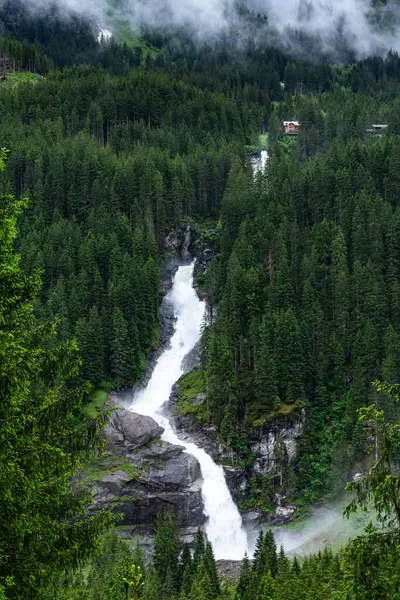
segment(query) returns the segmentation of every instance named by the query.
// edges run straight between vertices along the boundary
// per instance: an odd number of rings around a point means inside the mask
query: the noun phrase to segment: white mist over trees
[[[271,36],[292,51],[296,51],[303,36],[310,36],[318,39],[320,46],[329,54],[335,56],[335,49],[344,45],[356,53],[359,58],[374,54],[384,55],[391,50],[398,51],[400,47],[400,10],[398,4],[393,0],[378,4],[372,0],[286,0],[282,2],[275,0],[244,0],[244,5],[262,15],[266,15],[265,35]],[[35,0],[29,3],[30,9],[42,11],[54,4],[59,5],[60,11],[66,15],[70,12],[96,19],[101,26],[110,24],[110,17],[129,22],[134,27],[189,27],[195,36],[201,39],[214,38],[232,27],[246,38],[248,31],[238,17],[238,3],[233,0],[160,0],[118,0],[111,3],[109,0]]]

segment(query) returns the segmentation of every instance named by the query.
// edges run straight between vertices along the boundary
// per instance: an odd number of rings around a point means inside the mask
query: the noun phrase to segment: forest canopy
[[[188,226],[209,234],[211,259],[197,280],[212,310],[204,328],[197,376],[208,402],[196,413],[202,424],[215,425],[220,441],[228,447],[234,464],[251,471],[254,461],[249,441],[279,419],[300,420],[304,428],[297,458],[292,463],[281,445],[282,474],[278,483],[254,472],[251,491],[242,498],[244,505],[268,512],[276,491],[303,505],[341,494],[357,463],[366,456],[368,419],[376,422],[383,442],[395,434],[399,416],[394,385],[400,380],[400,246],[399,185],[400,181],[399,56],[394,53],[339,65],[300,59],[254,40],[246,42],[239,55],[229,39],[199,45],[183,32],[178,45],[172,35],[145,30],[134,47],[112,41],[98,43],[88,22],[30,19],[5,3],[0,12],[5,34],[0,37],[0,55],[16,57],[18,74],[36,73],[35,78],[5,76],[0,82],[0,147],[6,148],[0,159],[0,495],[0,581],[7,598],[47,598],[49,582],[73,578],[95,549],[97,536],[109,524],[110,515],[88,516],[89,494],[71,489],[70,483],[86,454],[101,447],[98,435],[106,417],[87,422],[80,411],[92,387],[110,390],[132,386],[142,377],[149,352],[159,343],[160,279],[167,256],[165,237]],[[368,572],[371,546],[356,545],[338,555],[327,552],[299,563],[276,550],[272,535],[266,534],[252,563],[244,560],[238,586],[231,592],[236,600],[288,598],[315,598],[317,588],[338,598],[369,598],[354,591],[354,564]],[[139,555],[136,562],[153,586],[144,598],[215,599],[229,598],[216,573],[212,549],[199,538],[197,556],[175,545],[172,520],[161,528],[153,566],[146,567]],[[387,548],[390,560],[386,568],[373,553],[375,598],[398,591],[395,544]],[[82,598],[103,598],[93,564],[89,578],[74,584]],[[96,562],[115,594],[125,591],[104,553]],[[262,147],[270,152],[266,170],[254,176],[249,153]],[[126,565],[132,558],[112,536],[103,543]],[[397,447],[393,445],[382,468],[378,473],[394,477]],[[373,479],[354,489],[361,503],[375,493]],[[301,123],[299,135],[290,139],[282,131],[286,119]],[[374,133],[373,124],[388,125]]]

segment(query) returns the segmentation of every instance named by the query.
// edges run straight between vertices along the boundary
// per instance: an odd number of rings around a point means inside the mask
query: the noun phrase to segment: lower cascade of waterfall
[[[174,278],[173,285],[168,297],[174,308],[176,319],[176,327],[169,346],[161,355],[157,362],[147,386],[135,394],[130,409],[140,414],[150,416],[166,429],[161,438],[173,444],[184,445],[187,452],[196,457],[200,464],[203,479],[202,494],[204,505],[204,512],[207,518],[205,528],[208,540],[212,543],[216,559],[241,560],[247,550],[247,536],[242,527],[242,519],[228,489],[222,467],[216,464],[206,452],[193,443],[182,443],[173,431],[170,421],[163,411],[163,407],[168,400],[173,386],[183,373],[182,364],[183,359],[193,348],[200,339],[201,326],[205,311],[205,303],[199,300],[193,287],[193,264],[180,266]]]

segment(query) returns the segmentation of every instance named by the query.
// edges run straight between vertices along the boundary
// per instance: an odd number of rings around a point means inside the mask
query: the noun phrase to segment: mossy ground
[[[96,418],[103,409],[108,396],[108,391],[104,389],[95,389],[89,396],[87,400],[82,406],[82,413],[84,417],[84,420],[90,420]]]
[[[201,393],[205,391],[205,384],[203,374],[199,368],[195,368],[190,372],[181,377],[179,381],[179,392],[176,403],[177,408],[180,415],[190,414],[194,414],[200,423],[204,424],[208,423],[209,418],[206,401],[200,404],[194,404],[196,397]]]
[[[12,73],[7,74],[7,78],[1,85],[15,85],[19,83],[29,82],[36,83],[41,77],[38,73],[25,72],[18,72]]]
[[[305,403],[301,400],[297,400],[295,403],[289,404],[282,402],[277,410],[272,413],[272,417],[287,416],[292,415],[297,416],[300,410],[304,409]]]
[[[134,480],[138,471],[136,467],[132,465],[128,459],[121,455],[114,454],[111,456],[100,456],[92,459],[83,467],[82,474],[85,480],[92,484],[98,481],[103,477],[114,473],[119,470],[123,471]]]

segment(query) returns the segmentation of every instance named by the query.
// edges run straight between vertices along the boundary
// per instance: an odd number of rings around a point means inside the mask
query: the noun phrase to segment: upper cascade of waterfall
[[[130,408],[136,412],[150,416],[166,429],[162,438],[170,443],[184,445],[187,452],[195,456],[200,464],[203,479],[202,494],[207,521],[205,526],[207,537],[213,546],[215,557],[219,559],[241,560],[247,550],[247,538],[242,526],[241,517],[228,489],[222,467],[216,464],[204,450],[192,443],[182,443],[174,432],[168,418],[164,413],[164,405],[168,400],[173,386],[183,373],[182,362],[184,358],[194,347],[200,339],[202,323],[205,311],[205,303],[198,298],[193,287],[193,264],[179,267],[174,279],[172,288],[167,299],[173,304],[176,320],[176,327],[169,346],[159,358],[147,386],[135,394]]]
[[[268,161],[269,155],[267,150],[263,150],[257,155],[252,157],[251,159],[251,163],[254,175],[255,175],[259,172],[263,172],[264,171]]]
[[[113,35],[112,32],[107,29],[103,28],[100,25],[99,27],[99,31],[97,37],[97,41],[100,43],[102,39],[105,41],[109,41]]]

